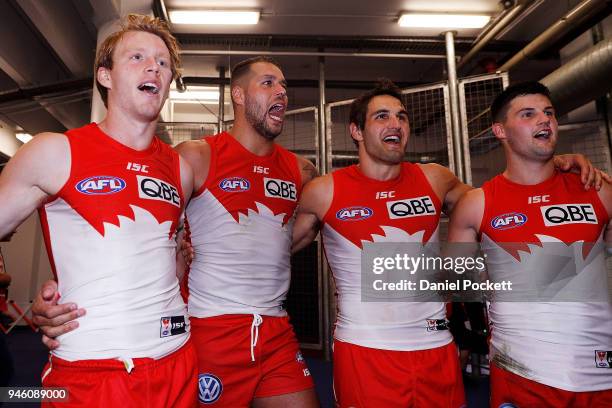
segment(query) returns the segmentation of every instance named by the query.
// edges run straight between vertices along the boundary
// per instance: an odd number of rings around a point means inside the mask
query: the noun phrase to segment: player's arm
[[[191,168],[192,174],[192,186],[193,191],[197,191],[206,181],[209,171],[211,156],[211,151],[210,146],[207,142],[199,140],[182,142],[174,148],[184,160],[185,164]]]
[[[607,248],[608,254],[612,254],[612,186],[610,183],[604,182],[601,189],[597,192],[602,203],[606,209],[608,214],[609,220],[605,230],[604,237]]]
[[[66,182],[70,174],[71,160],[69,143],[65,135],[54,133],[44,133],[36,136],[33,140],[22,147],[9,162],[0,176],[0,236],[4,236],[11,232],[40,205],[48,197],[57,193]],[[34,323],[38,325],[44,333],[43,341],[48,340],[52,342],[48,345],[57,347],[59,343],[52,341],[47,336],[55,337],[77,327],[78,323],[63,324],[84,314],[84,310],[78,309],[76,304],[70,303],[58,305],[59,294],[57,290],[57,283],[53,281],[48,281],[43,286],[36,298],[32,309]]]
[[[293,229],[293,238],[292,253],[298,252],[312,242],[315,238],[319,230],[321,221],[331,204],[333,196],[333,177],[329,174],[324,176],[315,178],[306,185],[302,193],[298,207],[296,220]]]
[[[303,187],[308,183],[315,178],[319,176],[318,170],[311,161],[301,156],[296,155],[302,178],[302,185]]]
[[[432,163],[428,164],[420,165],[430,184],[436,193],[443,205],[442,210],[449,216],[453,210],[455,205],[465,193],[473,189],[473,187],[463,183],[447,168],[437,164]]]
[[[580,174],[585,190],[587,190],[593,185],[597,190],[600,190],[604,181],[612,184],[612,177],[606,173],[594,167],[589,159],[585,156],[581,154],[566,154],[564,155],[558,155],[554,156],[554,161],[555,167],[563,171],[572,171]]]
[[[0,176],[0,238],[7,236],[33,212],[49,196],[57,193],[69,177],[70,167],[70,148],[65,135],[54,133],[44,133],[38,135],[30,142],[21,147],[12,159],[8,162]]]
[[[478,242],[478,233],[484,212],[484,193],[482,189],[473,189],[463,195],[456,205],[450,217],[448,236],[448,242],[462,242],[471,243]]]

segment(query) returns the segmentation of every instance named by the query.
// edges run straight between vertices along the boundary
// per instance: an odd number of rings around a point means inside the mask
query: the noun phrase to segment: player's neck
[[[237,117],[231,130],[230,133],[245,149],[258,156],[265,156],[271,154],[274,148],[274,142],[264,137],[247,122],[245,118]]]
[[[359,167],[361,172],[368,178],[380,181],[386,181],[394,179],[399,176],[401,169],[401,163],[396,164],[392,164],[376,161],[369,156],[360,154]]]
[[[105,118],[98,125],[103,132],[120,143],[135,150],[145,150],[150,146],[156,130],[157,120],[153,121],[140,121],[128,116],[124,111],[109,109]]]
[[[552,177],[555,168],[552,157],[550,160],[543,162],[531,161],[515,159],[508,159],[506,169],[503,174],[509,180],[518,184],[529,185],[533,185],[538,184]]]

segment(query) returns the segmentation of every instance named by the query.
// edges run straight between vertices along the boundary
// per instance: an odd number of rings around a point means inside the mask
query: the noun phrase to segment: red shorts
[[[574,392],[556,388],[530,380],[499,367],[492,362],[490,375],[491,393],[491,408],[503,407],[510,408],[514,407],[527,408],[571,408],[580,407],[597,408],[612,407],[612,389],[599,391],[581,392]]]
[[[195,351],[191,339],[182,348],[167,356],[157,360],[149,358],[133,358],[134,367],[129,374],[124,363],[115,359],[67,361],[52,356],[49,363],[45,366],[42,383],[44,387],[66,387],[68,392],[68,402],[43,403],[42,407],[56,407],[60,408],[73,407],[138,407],[195,407],[197,396],[197,372]]]
[[[360,408],[381,407],[389,408],[394,407],[434,407],[457,408],[465,406],[466,402],[456,346],[453,342],[445,346],[433,349],[412,351],[399,351],[375,349],[335,340],[333,356],[334,388],[337,406],[341,408],[350,407]]]
[[[287,394],[314,388],[314,384],[300,351],[297,341],[288,317],[276,317],[262,316],[262,322],[256,329],[254,325],[254,315],[224,315],[206,318],[190,318],[192,334],[198,358],[199,380],[199,400],[203,407],[214,403],[214,407],[249,407],[254,398]]]

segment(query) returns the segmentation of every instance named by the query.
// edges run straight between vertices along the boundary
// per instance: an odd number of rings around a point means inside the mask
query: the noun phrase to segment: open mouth
[[[539,131],[533,136],[537,139],[542,140],[548,140],[552,135],[552,130],[550,129],[543,129]]]
[[[383,140],[384,143],[391,144],[400,144],[401,140],[401,138],[399,135],[393,134],[394,135],[389,135],[384,137]]]
[[[276,103],[271,106],[268,111],[268,114],[273,120],[281,122],[283,120],[286,107],[285,105],[280,103]]]
[[[141,83],[138,87],[139,90],[143,92],[155,95],[159,93],[160,89],[158,85],[156,83],[150,82]]]

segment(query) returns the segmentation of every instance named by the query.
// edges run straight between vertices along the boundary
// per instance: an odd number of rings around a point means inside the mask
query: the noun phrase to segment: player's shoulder
[[[456,178],[455,174],[448,168],[442,165],[435,163],[417,163],[416,165],[422,170],[425,175],[429,177],[440,178]]]
[[[175,150],[183,157],[189,161],[193,159],[199,160],[202,156],[209,156],[211,150],[210,146],[206,141],[202,140],[191,140],[182,142],[176,146],[175,145]]]

